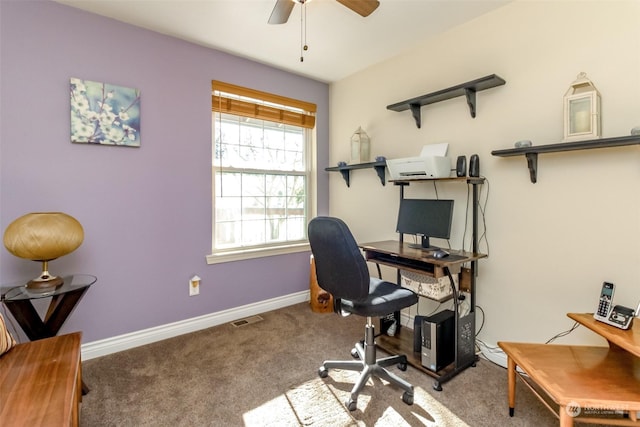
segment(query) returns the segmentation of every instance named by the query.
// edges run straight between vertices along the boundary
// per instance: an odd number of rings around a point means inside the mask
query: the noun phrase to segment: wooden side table
[[[510,416],[514,416],[515,400],[515,384],[518,367],[550,398],[560,407],[557,411],[549,405],[541,394],[523,378],[524,382],[560,420],[560,427],[573,427],[574,420],[615,425],[640,426],[638,415],[640,408],[640,357],[638,357],[640,346],[640,322],[636,321],[633,327],[626,331],[595,321],[592,314],[570,313],[568,316],[609,340],[610,347],[577,346],[504,342],[498,343],[508,356],[508,399]]]

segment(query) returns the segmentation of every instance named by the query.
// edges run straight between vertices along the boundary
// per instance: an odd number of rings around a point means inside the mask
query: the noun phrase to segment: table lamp
[[[52,276],[48,271],[48,262],[70,253],[79,247],[83,241],[84,233],[82,226],[76,219],[62,212],[37,212],[27,214],[18,218],[9,224],[4,234],[4,244],[8,251],[18,257],[28,259],[42,263],[42,274],[26,283],[27,288],[34,290],[55,288],[62,285],[64,280],[60,277]]]

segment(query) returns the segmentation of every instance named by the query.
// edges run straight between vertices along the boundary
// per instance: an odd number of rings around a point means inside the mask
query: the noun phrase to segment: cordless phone
[[[604,282],[601,291],[597,311],[594,315],[594,318],[598,320],[602,320],[606,319],[609,315],[612,307],[613,297],[615,288],[614,283]]]
[[[597,311],[594,314],[594,318],[597,320],[612,326],[625,330],[630,328],[634,317],[637,316],[640,309],[640,304],[636,311],[630,308],[624,306],[618,305],[613,306],[613,297],[615,287],[613,283],[603,282]]]

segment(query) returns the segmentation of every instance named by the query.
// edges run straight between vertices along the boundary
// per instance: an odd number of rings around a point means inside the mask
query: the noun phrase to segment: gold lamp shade
[[[35,261],[42,262],[42,272],[40,276],[28,282],[27,288],[38,289],[56,287],[63,284],[63,278],[51,276],[48,271],[48,262],[72,252],[80,246],[84,238],[84,232],[80,223],[74,218],[62,212],[38,212],[27,214],[16,219],[6,229],[4,235],[4,244],[8,251],[18,257]]]

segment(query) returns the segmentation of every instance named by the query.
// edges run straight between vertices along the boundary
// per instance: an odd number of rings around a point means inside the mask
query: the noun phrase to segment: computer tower
[[[413,349],[414,353],[420,353],[422,349],[422,329],[423,321],[426,316],[416,315],[414,317],[414,327],[413,331],[414,337],[414,342]]]
[[[425,317],[422,324],[422,342],[421,361],[423,366],[435,372],[440,370],[454,361],[455,355],[455,323],[454,312],[451,310],[444,310],[434,315]]]

